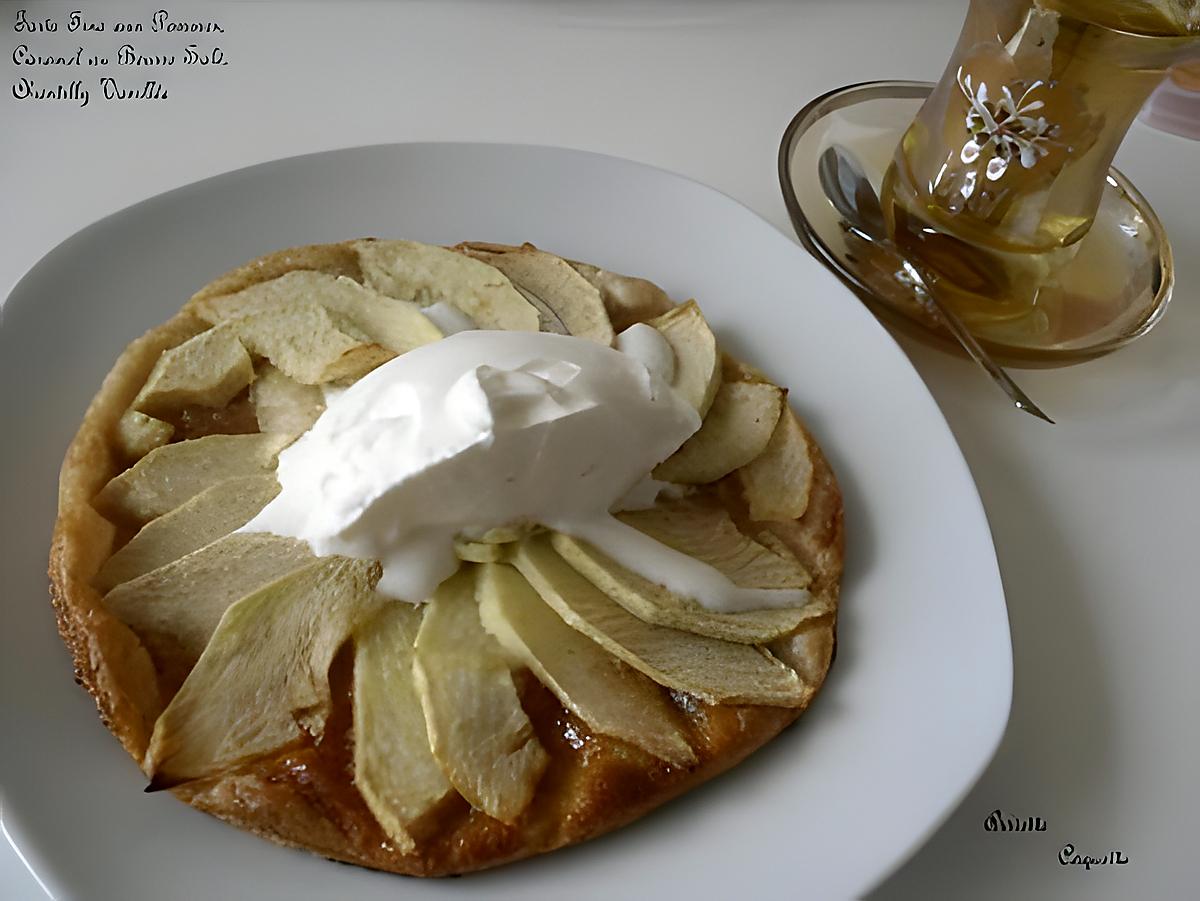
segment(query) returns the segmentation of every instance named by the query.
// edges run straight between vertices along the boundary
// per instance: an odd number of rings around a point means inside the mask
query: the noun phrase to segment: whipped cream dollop
[[[629,354],[585,339],[544,333],[466,330],[415,349],[385,363],[340,393],[329,395],[328,407],[308,431],[278,455],[279,495],[240,531],[286,535],[306,541],[314,552],[380,560],[384,571],[377,590],[399,599],[421,604],[460,565],[454,551],[454,537],[520,522],[534,522],[588,540],[630,568],[719,610],[795,602],[790,593],[739,588],[715,569],[661,545],[610,515],[615,509],[652,502],[656,485],[648,474],[699,428],[700,416],[662,378],[670,346],[652,329],[628,342]]]

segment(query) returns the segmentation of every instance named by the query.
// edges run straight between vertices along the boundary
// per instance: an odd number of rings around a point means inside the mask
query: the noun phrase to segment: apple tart
[[[77,679],[94,697],[104,722],[158,789],[259,836],[349,863],[427,877],[482,869],[582,841],[618,827],[734,765],[798,718],[819,690],[831,663],[843,553],[842,501],[833,472],[779,385],[722,352],[696,302],[674,303],[655,284],[525,247],[471,243],[445,248],[404,241],[363,240],[275,252],[225,274],[195,294],[177,316],[127,347],[91,404],[64,461],[49,573],[60,632],[74,656]],[[382,590],[380,560],[315,552],[306,540],[243,528],[280,495],[279,456],[317,423],[332,397],[382,365],[461,328],[555,332],[612,346],[638,324],[654,328],[674,355],[669,385],[700,416],[698,429],[653,469],[654,500],[614,514],[623,526],[711,568],[740,589],[787,592],[792,603],[735,611],[710,608],[575,535],[529,520],[454,535],[455,570],[421,604],[395,599]]]

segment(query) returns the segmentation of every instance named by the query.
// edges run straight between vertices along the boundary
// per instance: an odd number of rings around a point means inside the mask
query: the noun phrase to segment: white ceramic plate
[[[522,897],[732,897],[748,888],[821,898],[859,895],[883,878],[930,834],[978,777],[1001,737],[1011,702],[1011,652],[1005,605],[988,526],[968,469],[936,405],[901,352],[861,305],[799,247],[747,209],[712,189],[640,164],[576,151],[520,146],[412,144],[350,149],[278,161],[223,175],[148,200],[94,224],[49,253],[15,288],[0,319],[0,482],[3,486],[2,566],[5,609],[0,641],[0,771],[4,826],[47,888],[58,897],[121,899],[252,896],[256,899]],[[46,591],[45,563],[54,514],[57,468],[87,402],[124,344],[172,314],[193,290],[224,270],[271,249],[362,235],[404,237],[447,243],[467,239],[535,243],[561,253],[654,279],[676,298],[698,297],[725,345],[792,389],[791,399],[825,447],[845,491],[848,547],[837,658],[824,691],[798,724],[735,770],[622,831],[583,846],[461,880],[420,881],[377,874],[276,847],[193,811],[165,794],[144,795],[141,773],[98,722],[91,700],[72,683],[70,659],[58,639]]]

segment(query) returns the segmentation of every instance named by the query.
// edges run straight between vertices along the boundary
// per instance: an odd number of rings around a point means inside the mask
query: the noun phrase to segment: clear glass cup
[[[1200,7],[1143,0],[972,0],[960,37],[943,75],[902,138],[880,189],[889,232],[904,254],[919,261],[937,279],[942,299],[979,333],[998,323],[1011,332],[1014,322],[1045,323],[1034,313],[1043,291],[1070,260],[1095,219],[1116,150],[1144,103],[1173,65],[1200,58]]]

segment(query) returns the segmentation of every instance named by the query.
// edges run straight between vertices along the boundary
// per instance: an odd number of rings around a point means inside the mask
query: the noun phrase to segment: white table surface
[[[63,75],[15,67],[10,54],[19,43],[73,53],[79,34],[14,34],[17,10],[64,21],[71,9],[83,8],[89,18],[147,20],[163,3],[1,1],[7,73],[0,130],[0,297],[56,243],[108,212],[199,178],[278,157],[359,144],[440,139],[552,144],[611,153],[678,171],[732,195],[790,234],[774,171],[779,136],[794,111],[814,95],[847,82],[884,78],[937,78],[966,8],[961,0],[838,0],[834,2],[717,2],[175,3],[172,18],[216,18],[226,30],[215,37],[231,64],[216,70],[169,69],[161,78],[171,95],[163,102],[89,103],[88,107],[13,99],[10,83],[23,76],[50,83]],[[873,896],[890,898],[1181,898],[1193,881],[1198,742],[1195,637],[1200,627],[1196,541],[1200,533],[1200,186],[1195,177],[1200,146],[1135,124],[1117,161],[1155,205],[1175,244],[1179,281],[1170,315],[1152,335],[1113,356],[1069,369],[1018,373],[1022,386],[1059,421],[1053,428],[1013,411],[965,361],[907,342],[904,346],[943,410],[972,468],[990,519],[1008,597],[1015,655],[1014,707],[1005,740],[981,781],[930,842]],[[15,854],[0,842],[0,897],[17,899],[42,897]],[[1121,848],[1130,863],[1089,872],[1059,864],[1058,852],[1068,842],[1094,857]],[[987,834],[982,821],[993,809],[1047,820],[1045,833]],[[112,31],[86,40],[102,52],[123,42]]]

